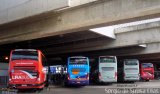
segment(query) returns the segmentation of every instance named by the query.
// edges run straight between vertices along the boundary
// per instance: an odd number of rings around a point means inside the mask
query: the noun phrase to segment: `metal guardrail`
[[[7,76],[0,76],[0,94],[17,94],[17,92],[18,91],[7,88],[8,86],[9,77]]]
[[[0,76],[0,84],[7,84],[8,82],[8,76]]]

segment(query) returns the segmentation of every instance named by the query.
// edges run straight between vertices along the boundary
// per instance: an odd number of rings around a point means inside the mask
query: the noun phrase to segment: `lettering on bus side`
[[[11,77],[13,78],[11,79],[29,79],[29,77],[24,75],[19,76],[21,75],[16,75]]]

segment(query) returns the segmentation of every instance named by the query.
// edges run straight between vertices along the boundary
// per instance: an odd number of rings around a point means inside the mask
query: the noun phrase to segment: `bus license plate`
[[[76,79],[79,80],[81,80],[81,78]]]
[[[76,82],[79,84],[81,82]]]
[[[28,86],[26,85],[21,85],[24,86]]]

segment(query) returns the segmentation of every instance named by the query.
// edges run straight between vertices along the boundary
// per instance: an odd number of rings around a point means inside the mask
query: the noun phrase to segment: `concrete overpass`
[[[9,5],[7,0],[1,2],[2,5],[8,5],[7,8],[2,7],[0,17],[0,47],[1,55],[9,55],[10,49],[21,48],[31,48],[42,49],[46,53],[48,57],[51,57],[68,53],[76,53],[90,55],[93,53],[93,55],[104,55],[131,56],[140,57],[136,55],[144,56],[143,60],[146,59],[146,55],[151,54],[157,57],[151,57],[154,58],[159,59],[158,55],[160,51],[159,44],[160,46],[160,38],[159,40],[160,31],[159,27],[160,25],[160,21],[156,22],[123,28],[114,29],[115,39],[109,38],[105,36],[92,32],[89,29],[95,28],[103,26],[113,25],[121,23],[139,20],[158,17],[160,16],[160,0],[149,1],[151,0],[85,0],[63,0],[60,2],[56,0],[47,0],[47,2],[40,0],[36,1],[32,0],[21,1],[21,3],[17,1],[19,5],[15,7],[14,3]],[[141,47],[141,45],[145,45],[147,47]]]
[[[0,37],[0,44],[4,44],[22,41],[34,39],[51,36],[60,35],[73,32],[82,31],[101,26],[111,25],[126,22],[132,21],[149,18],[159,17],[160,11],[160,1],[158,0],[151,1],[149,0],[88,0],[85,2],[81,2],[85,0],[73,0],[67,1],[69,0],[62,0],[65,2],[60,2],[56,0],[49,0],[45,3],[44,2],[43,0],[36,1],[32,0],[28,0],[26,4],[23,4],[18,7],[14,7],[6,10],[5,13],[1,12],[0,21],[1,22],[0,29],[1,32]],[[49,4],[55,4],[60,3],[59,6],[49,7],[45,7],[48,5],[49,6],[53,6]],[[45,4],[47,4],[43,6],[44,10],[40,11],[42,8],[40,8]],[[27,9],[32,10],[32,12],[28,12]]]
[[[42,50],[47,58],[50,65],[59,64],[66,64],[66,57],[74,55],[81,55],[88,56],[90,60],[90,64],[91,68],[95,67],[97,63],[98,56],[105,55],[113,55],[117,56],[118,60],[118,65],[122,64],[121,60],[128,58],[132,58],[140,60],[140,63],[145,62],[149,62],[154,63],[155,70],[159,69],[160,63],[159,64],[160,58],[160,21],[138,25],[114,29],[109,35],[104,35],[97,33],[93,32],[93,29],[99,27],[112,25],[151,18],[160,17],[160,1],[158,0],[107,0],[15,0],[10,1],[2,0],[0,2],[0,61],[7,62],[9,61],[4,59],[5,56],[9,56],[10,50],[18,48],[22,49],[23,48],[39,49]],[[2,5],[7,7],[1,7]]]
[[[3,45],[0,46],[1,48],[1,54],[4,50],[4,54],[5,52],[15,48],[32,48],[41,49],[50,57],[56,56],[69,53],[75,53],[89,55],[95,56],[98,55],[107,55],[126,56],[135,56],[140,55],[143,59],[147,58],[150,59],[146,56],[152,55],[154,56],[149,58],[151,59],[152,58],[159,59],[160,51],[160,47],[159,49],[160,43],[160,37],[159,39],[160,33],[160,21],[156,21],[158,22],[147,23],[139,25],[132,26],[120,28],[115,29],[114,31],[116,38],[117,39],[112,39],[102,35],[92,32],[89,30],[78,32],[64,34],[51,37],[37,39],[26,41],[14,43]],[[144,56],[145,58],[142,57]]]

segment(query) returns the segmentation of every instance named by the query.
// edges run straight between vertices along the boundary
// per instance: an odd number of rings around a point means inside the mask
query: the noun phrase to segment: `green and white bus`
[[[99,59],[99,65],[98,63],[99,67],[98,65],[99,76],[98,74],[99,78],[98,76],[99,79],[99,82],[108,83],[113,82],[117,82],[117,60],[116,56],[100,56]]]
[[[123,64],[124,64],[123,70],[124,76],[123,74],[124,80],[125,81],[139,81],[140,79],[139,66],[139,60],[135,59],[125,59]]]

